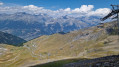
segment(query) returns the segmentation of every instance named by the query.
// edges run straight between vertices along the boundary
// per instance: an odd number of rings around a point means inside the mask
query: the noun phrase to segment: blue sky
[[[76,17],[88,16],[86,17],[93,16],[103,16],[107,15],[110,11],[111,6],[109,5],[114,4],[116,5],[119,4],[119,0],[0,0],[0,14],[3,13],[8,13],[10,14],[20,12],[25,12],[31,14],[43,14],[41,13],[49,15],[53,17],[58,17],[68,15]]]
[[[75,9],[73,8],[78,8],[82,5],[93,5],[96,7],[93,9],[104,8],[111,8],[110,5],[111,4],[119,4],[119,0],[0,0],[2,2],[7,4],[11,4],[24,5],[22,6],[27,5],[33,5],[41,7],[44,7],[48,9],[56,10],[62,8],[64,9],[70,7],[68,8]]]

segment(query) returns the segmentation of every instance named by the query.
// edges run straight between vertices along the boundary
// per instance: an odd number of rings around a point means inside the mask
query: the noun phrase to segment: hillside
[[[83,29],[76,31],[71,31],[70,33],[64,34],[56,33],[58,34],[49,35],[45,35],[38,38],[32,40],[26,43],[24,43],[24,46],[19,47],[11,46],[7,47],[9,46],[4,47],[9,51],[3,55],[1,55],[0,60],[0,66],[9,67],[22,67],[33,66],[37,64],[41,64],[50,62],[59,60],[75,58],[78,58],[79,60],[84,58],[89,59],[97,58],[107,56],[114,55],[118,55],[119,53],[118,38],[118,34],[117,36],[115,28],[116,22],[111,22],[109,23],[105,23],[104,26],[105,27],[99,28],[96,26],[84,29]],[[5,59],[6,58],[8,59]],[[10,63],[11,62],[13,63]]]
[[[6,33],[0,32],[0,44],[8,44],[16,46],[18,46],[23,43],[26,42],[25,40],[13,35]]]
[[[116,35],[112,35],[110,34],[114,31],[112,31],[113,28],[111,27],[114,23],[107,23],[103,25],[106,27],[102,28],[92,27],[87,29],[83,29],[78,31],[73,31],[69,33],[63,35],[61,34],[56,34],[48,36],[42,36],[33,40],[30,41],[24,44],[25,47],[29,47],[36,55],[38,54],[43,56],[52,57],[57,57],[61,56],[60,57],[64,56],[69,57],[79,57],[90,58],[94,58],[104,56],[116,54],[118,54],[118,36]]]

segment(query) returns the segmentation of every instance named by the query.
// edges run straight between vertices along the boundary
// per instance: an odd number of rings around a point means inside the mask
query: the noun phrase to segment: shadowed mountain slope
[[[79,61],[77,62],[64,65],[63,67],[119,67],[119,55],[115,55],[111,56],[108,56],[94,59],[87,60]],[[38,67],[38,66],[37,65],[37,67]]]
[[[0,32],[0,44],[8,44],[16,46],[21,46],[19,45],[23,43],[26,42],[25,40],[13,35],[6,33]]]

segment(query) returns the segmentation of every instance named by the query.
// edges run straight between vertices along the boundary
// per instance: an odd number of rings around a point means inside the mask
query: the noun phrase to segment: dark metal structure
[[[119,5],[110,5],[112,6],[112,10],[111,11],[108,15],[103,18],[100,19],[103,21],[113,16],[116,16],[111,19],[117,19],[117,24],[118,30],[117,28],[117,33],[119,36]]]
[[[108,15],[103,18],[100,19],[103,21],[107,19],[112,16],[116,15],[117,13],[117,16],[116,16],[112,19],[119,18],[118,16],[119,10],[119,5],[110,5],[112,6],[112,10],[111,11]]]

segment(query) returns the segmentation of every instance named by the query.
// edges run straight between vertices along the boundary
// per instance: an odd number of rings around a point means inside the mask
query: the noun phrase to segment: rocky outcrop
[[[67,64],[62,67],[119,67],[119,55],[112,55],[114,56],[110,56],[99,58],[88,60],[81,61],[74,63]]]

